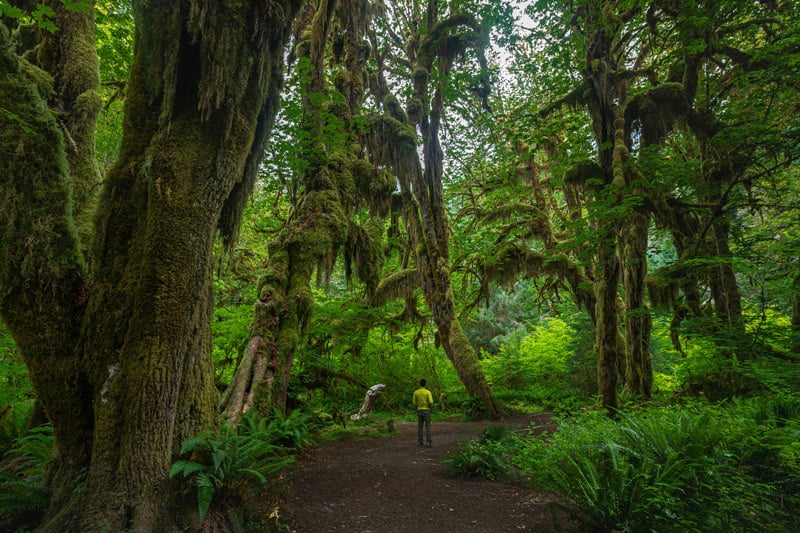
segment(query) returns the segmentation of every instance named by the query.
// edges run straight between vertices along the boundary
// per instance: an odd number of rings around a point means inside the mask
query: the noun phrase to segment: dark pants
[[[431,433],[431,414],[430,410],[417,410],[418,420],[418,440],[419,444],[423,444],[423,424],[425,425],[427,442],[428,446],[432,444]]]

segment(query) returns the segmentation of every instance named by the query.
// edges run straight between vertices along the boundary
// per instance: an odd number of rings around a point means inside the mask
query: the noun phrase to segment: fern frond
[[[206,465],[192,461],[184,460],[177,460],[171,467],[169,471],[169,478],[173,477],[178,474],[182,474],[184,478],[189,477],[196,472],[203,471],[206,467]]]

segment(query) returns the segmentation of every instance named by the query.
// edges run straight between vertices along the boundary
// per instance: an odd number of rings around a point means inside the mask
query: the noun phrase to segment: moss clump
[[[645,146],[657,144],[671,131],[678,120],[686,117],[689,110],[689,103],[681,83],[670,82],[659,85],[637,95],[626,106],[625,115],[626,123],[629,130],[637,124],[641,127],[643,144]]]
[[[54,80],[47,72],[22,58],[19,62],[19,70],[33,83],[41,97],[49,102],[54,96]]]
[[[592,160],[583,160],[577,162],[565,173],[564,180],[565,183],[573,186],[582,186],[593,180],[600,180],[605,181],[605,173],[601,166],[596,162]]]
[[[407,112],[409,119],[412,123],[418,123],[421,121],[425,111],[423,103],[420,98],[414,98],[409,101],[407,108]]]
[[[408,118],[405,112],[397,99],[394,95],[389,95],[386,99],[384,103],[388,114],[393,118],[398,121],[404,124],[408,123]]]
[[[14,55],[5,29],[0,27],[4,35],[0,42],[0,66],[7,69],[0,78],[0,101],[4,102],[0,114],[0,143],[4,156],[0,165],[0,222],[0,256],[3,260],[0,284],[7,291],[10,286],[26,283],[49,286],[75,269],[83,268],[82,256],[77,245],[78,240],[72,216],[71,194],[67,184],[68,168],[65,155],[63,136],[41,93],[42,85],[52,87],[50,77],[25,61],[18,61]],[[36,72],[39,84],[29,77],[30,72]]]

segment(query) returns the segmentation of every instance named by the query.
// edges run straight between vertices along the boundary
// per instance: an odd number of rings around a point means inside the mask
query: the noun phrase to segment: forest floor
[[[432,423],[433,448],[417,446],[416,422],[394,422],[395,433],[389,436],[350,439],[326,444],[314,449],[291,476],[285,511],[292,531],[299,533],[347,532],[352,533],[408,533],[451,532],[464,533],[547,532],[556,531],[548,504],[557,498],[552,494],[534,491],[521,486],[478,479],[455,478],[447,474],[443,461],[459,449],[459,443],[480,435],[483,429],[498,422],[461,422],[455,418]],[[548,414],[516,415],[499,423],[515,428],[530,428],[537,432],[552,428]]]

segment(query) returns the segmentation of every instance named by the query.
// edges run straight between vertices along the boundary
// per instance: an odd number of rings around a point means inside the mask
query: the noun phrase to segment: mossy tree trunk
[[[391,133],[379,143],[392,143],[391,147],[382,146],[377,159],[389,162],[397,174],[403,198],[404,214],[422,290],[438,332],[438,339],[469,394],[480,399],[485,416],[495,419],[504,416],[508,411],[494,396],[486,381],[476,352],[464,333],[457,315],[450,277],[449,232],[443,189],[443,152],[438,138],[445,104],[444,94],[446,81],[456,60],[466,48],[472,48],[479,58],[481,69],[487,69],[480,38],[485,30],[470,15],[455,13],[440,21],[438,3],[433,1],[413,15],[422,23],[406,28],[409,32],[403,65],[409,72],[412,91],[407,113],[401,109],[400,103],[383,88],[378,88],[376,96],[388,110],[379,128]],[[417,151],[415,128],[422,136],[422,162]],[[481,87],[484,99],[488,94],[488,79],[484,78]]]
[[[0,100],[3,108],[0,112],[0,189],[0,262],[0,312],[25,360],[39,402],[46,411],[55,433],[59,458],[51,472],[52,502],[51,515],[71,499],[75,480],[79,478],[90,457],[92,424],[91,389],[82,374],[82,361],[77,349],[88,290],[88,274],[74,222],[69,169],[63,132],[46,100],[53,95],[52,77],[16,57],[7,28],[0,23]]]
[[[620,279],[620,263],[617,241],[620,224],[612,213],[620,205],[625,184],[625,168],[627,157],[624,135],[624,123],[619,123],[626,101],[625,82],[618,77],[620,66],[614,52],[622,20],[615,12],[617,6],[613,3],[601,5],[588,2],[584,15],[587,28],[584,82],[589,91],[586,104],[589,111],[597,151],[596,162],[599,168],[602,186],[596,193],[606,212],[597,214],[597,279],[595,288],[597,297],[596,310],[596,338],[598,386],[603,404],[611,413],[618,407],[617,392],[620,363],[624,361],[624,350],[618,341],[619,329],[618,287]]]
[[[3,114],[3,132],[13,129],[17,138],[2,137],[3,152],[41,155],[14,158],[3,173],[10,192],[1,212],[3,221],[17,227],[3,239],[2,312],[28,364],[36,392],[54,427],[58,451],[51,506],[40,527],[40,531],[175,530],[179,521],[176,487],[168,478],[168,470],[185,438],[217,424],[217,400],[213,382],[210,341],[212,244],[223,213],[237,206],[231,204],[236,184],[253,179],[247,172],[276,111],[272,106],[280,87],[283,53],[296,2],[244,5],[237,2],[194,3],[134,2],[137,32],[134,63],[128,86],[121,154],[106,178],[96,213],[90,270],[85,268],[72,205],[68,152],[53,115],[22,74],[4,39],[2,63],[3,102],[14,102],[13,121]],[[62,18],[59,26],[85,32]]]
[[[65,134],[67,161],[69,165],[74,216],[81,240],[88,244],[92,231],[91,223],[93,219],[95,204],[101,185],[100,171],[95,156],[95,128],[102,104],[98,91],[99,81],[99,68],[97,55],[95,51],[93,18],[90,12],[83,10],[68,10],[62,2],[52,0],[46,3],[54,10],[59,24],[57,32],[46,33],[37,53],[38,65],[53,77],[55,91],[49,106],[57,112],[58,120]]]
[[[790,345],[792,353],[799,354],[800,352],[800,274],[794,278],[792,285],[792,295],[791,299],[792,305],[791,328],[791,340]]]
[[[383,174],[364,160],[354,118],[358,116],[363,100],[362,71],[369,56],[363,45],[363,36],[369,21],[369,11],[364,0],[322,0],[307,4],[298,29],[295,50],[302,102],[302,127],[308,140],[297,148],[306,165],[297,177],[299,193],[290,217],[268,248],[269,259],[258,285],[258,298],[250,328],[251,339],[242,362],[237,369],[222,404],[224,418],[235,420],[253,406],[266,413],[274,407],[285,411],[289,379],[296,351],[308,327],[314,306],[312,287],[316,271],[318,280],[328,276],[341,252],[356,263],[356,274],[365,284],[367,292],[374,290],[381,266],[379,234],[374,238],[354,221],[353,212],[363,208],[376,217],[386,211],[391,189]],[[330,59],[343,66],[331,88],[327,78]],[[329,50],[332,40],[338,45]]]
[[[652,319],[645,300],[646,294],[645,282],[647,271],[647,262],[646,255],[650,217],[646,214],[639,211],[635,211],[627,217],[625,225],[620,232],[622,269],[625,298],[625,388],[632,394],[648,399],[652,396],[653,375],[652,362],[650,354],[650,335],[652,327]]]

